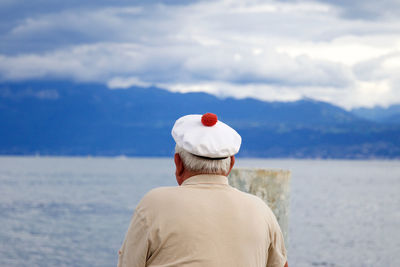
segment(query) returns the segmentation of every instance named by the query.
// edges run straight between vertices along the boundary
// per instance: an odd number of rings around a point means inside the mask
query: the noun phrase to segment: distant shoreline
[[[60,154],[54,155],[48,155],[42,154],[38,155],[32,154],[0,154],[0,158],[38,158],[42,159],[53,158],[65,158],[88,159],[114,159],[118,160],[135,159],[172,159],[172,154],[169,156],[148,156],[142,156],[134,155],[136,156],[118,155],[69,155],[64,155]],[[282,160],[305,161],[400,161],[400,157],[398,158],[387,158],[383,157],[379,158],[378,157],[360,158],[322,158],[302,157],[304,158],[296,157],[255,157],[237,156],[236,159],[255,160]]]

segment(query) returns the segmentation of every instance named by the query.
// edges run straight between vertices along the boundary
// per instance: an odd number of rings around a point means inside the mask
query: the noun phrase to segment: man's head
[[[227,176],[231,170],[235,162],[234,156],[232,156],[220,159],[215,159],[200,157],[192,154],[183,149],[176,145],[175,151],[175,155],[174,159],[176,167],[176,178],[179,185],[185,180],[190,177],[195,175],[202,174],[214,174],[223,175]]]
[[[207,113],[203,115],[189,115],[179,118],[176,122],[172,130],[172,135],[176,143],[175,166],[176,164],[176,177],[179,185],[190,176],[201,174],[211,174],[228,175],[234,164],[235,160],[234,156],[239,150],[241,142],[241,137],[235,130],[222,122],[218,121],[216,114]]]

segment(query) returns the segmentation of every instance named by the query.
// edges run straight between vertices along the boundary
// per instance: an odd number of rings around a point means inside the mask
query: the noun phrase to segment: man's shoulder
[[[257,196],[250,193],[245,192],[233,187],[230,187],[234,190],[235,194],[236,194],[242,198],[247,200],[253,202],[264,205],[265,204],[262,199]]]
[[[137,207],[139,210],[153,210],[168,209],[173,206],[179,206],[189,198],[193,199],[197,199],[197,201],[208,201],[207,196],[202,195],[200,196],[206,198],[199,198],[198,192],[188,191],[183,186],[172,186],[170,187],[160,187],[150,190],[141,200]],[[270,215],[272,212],[269,206],[261,199],[257,196],[239,190],[230,186],[228,188],[227,194],[221,194],[219,198],[220,202],[225,200],[231,203],[235,203],[239,206],[242,206],[248,209],[256,210],[261,213]],[[207,192],[202,190],[202,194]]]
[[[166,196],[172,195],[180,188],[176,186],[170,186],[168,187],[159,187],[151,189],[150,191],[146,193],[142,199],[142,201],[146,201],[157,200]]]
[[[233,188],[241,202],[249,207],[251,206],[258,209],[260,211],[262,211],[268,214],[269,217],[272,213],[272,211],[270,207],[259,197],[250,193],[244,192],[239,190],[235,188]]]
[[[152,189],[144,195],[140,202],[139,202],[138,206],[144,206],[148,207],[155,206],[163,206],[163,203],[172,201],[177,198],[181,195],[177,192],[181,189],[177,186],[173,186],[169,187],[159,187]]]

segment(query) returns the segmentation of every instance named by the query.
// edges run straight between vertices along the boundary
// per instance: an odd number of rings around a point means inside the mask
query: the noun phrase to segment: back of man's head
[[[192,154],[180,147],[180,146],[176,145],[175,152],[178,153],[183,163],[185,168],[189,171],[194,173],[205,174],[214,174],[227,175],[230,169],[231,157],[228,157],[220,159],[215,159],[198,156]]]

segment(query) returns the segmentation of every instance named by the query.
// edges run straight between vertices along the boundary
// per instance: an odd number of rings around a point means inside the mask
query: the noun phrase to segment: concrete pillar
[[[245,168],[233,168],[228,178],[230,185],[240,190],[260,197],[272,210],[276,217],[284,236],[286,247],[288,247],[288,227],[289,205],[289,184],[291,175],[290,171],[286,170],[261,169]]]

